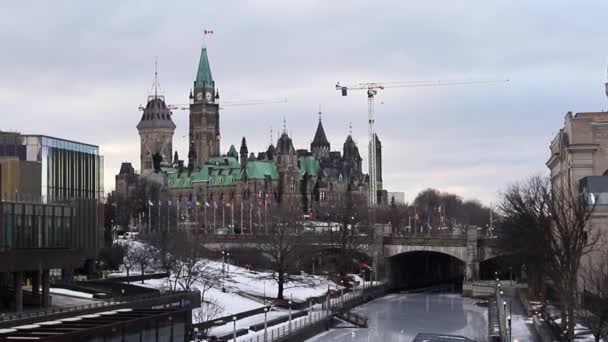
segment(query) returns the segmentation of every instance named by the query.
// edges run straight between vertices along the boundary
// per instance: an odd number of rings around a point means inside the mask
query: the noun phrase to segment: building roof
[[[327,139],[321,120],[319,120],[319,121],[315,135],[312,144],[311,142],[311,146],[329,146],[330,144],[328,140]]]
[[[279,180],[279,175],[276,166],[273,161],[248,161],[246,167],[243,169],[236,159],[231,157],[216,157],[210,159],[206,164],[190,173],[186,171],[180,172],[167,172],[168,182],[168,186],[173,189],[182,189],[191,188],[193,183],[204,182],[208,183],[208,186],[231,186],[237,181],[244,179],[245,175],[249,179],[266,179],[267,176],[274,180]]]
[[[320,165],[319,161],[312,156],[302,156],[298,158],[299,168],[299,175],[301,179],[306,173],[310,176],[314,176],[318,175],[320,169]]]
[[[231,145],[228,154],[227,152],[227,156],[231,157],[238,158],[238,154],[236,149],[234,145]]]
[[[279,180],[279,175],[275,163],[271,161],[261,161],[255,160],[257,161],[249,161],[246,166],[247,177],[251,179],[265,179],[266,176],[270,176],[271,179],[275,180]]]
[[[214,88],[214,83],[210,68],[206,47],[201,48],[201,52],[196,78],[194,84],[194,88],[204,88],[202,87],[210,88]]]
[[[137,124],[137,129],[154,128],[164,128],[175,129],[176,127],[172,120],[171,116],[171,112],[166,105],[163,96],[151,96],[146,106],[143,111],[141,119],[138,125]]]

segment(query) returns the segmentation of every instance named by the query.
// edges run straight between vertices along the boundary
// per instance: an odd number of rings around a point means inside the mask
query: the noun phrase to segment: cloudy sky
[[[270,129],[280,130],[284,116],[297,149],[308,147],[313,137],[321,104],[324,125],[333,149],[341,149],[352,121],[352,131],[364,157],[367,153],[367,110],[365,93],[356,91],[342,98],[334,88],[336,81],[346,84],[373,81],[512,79],[504,84],[402,89],[385,89],[377,98],[377,130],[383,144],[384,185],[389,190],[405,192],[409,200],[420,190],[429,187],[454,192],[466,198],[478,198],[487,203],[495,200],[500,187],[534,173],[545,172],[549,141],[563,123],[565,112],[606,110],[607,104],[604,88],[608,52],[605,16],[608,11],[608,1],[537,0],[417,1],[295,1],[273,0],[239,1],[3,1],[0,19],[0,105],[3,111],[0,129],[51,135],[100,145],[105,158],[105,189],[114,189],[114,177],[122,161],[130,161],[139,168],[138,105],[144,104],[153,80],[154,60],[158,56],[160,81],[168,103],[187,103],[200,53],[203,28],[212,29],[216,33],[207,40],[213,75],[223,100],[288,99],[287,103],[242,107],[226,107],[221,113],[222,151],[246,136],[251,151],[263,150],[270,143]],[[186,154],[187,112],[174,112],[177,128],[173,143],[183,158]]]

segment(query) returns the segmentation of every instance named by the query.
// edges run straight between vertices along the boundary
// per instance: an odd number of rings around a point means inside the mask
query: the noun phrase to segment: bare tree
[[[577,279],[582,257],[591,251],[599,238],[599,232],[590,230],[589,222],[594,206],[589,200],[590,196],[575,190],[570,181],[558,187],[551,187],[550,182],[546,177],[536,176],[521,184],[513,186],[504,194],[501,206],[504,216],[501,243],[502,249],[520,252],[534,267],[535,271],[550,278],[558,295],[562,320],[562,328],[567,331],[570,338],[574,337]],[[521,237],[516,236],[518,232],[523,233]]]
[[[123,245],[124,251],[123,261],[122,263],[125,268],[127,275],[127,282],[129,285],[130,281],[129,277],[130,273],[130,269],[136,264],[136,255],[135,251],[133,247],[129,242],[125,242]]]
[[[525,265],[529,275],[529,284],[534,294],[544,298],[544,280],[548,276],[547,269],[549,253],[544,249],[537,246],[550,246],[550,240],[551,220],[549,210],[549,200],[550,202],[548,179],[538,176],[534,176],[525,181],[509,186],[501,195],[501,201],[499,206],[504,218],[499,222],[498,247],[502,250],[502,254],[513,256],[516,262]]]
[[[130,247],[132,252],[132,256],[133,262],[139,266],[141,271],[141,283],[144,283],[145,274],[145,270],[147,266],[149,266],[154,257],[154,248],[152,247],[145,246],[142,244],[137,244],[139,245],[134,245]]]
[[[591,258],[588,258],[587,263],[582,270],[582,276],[584,284],[584,290],[582,296],[582,307],[577,312],[577,318],[583,325],[587,327],[594,337],[595,342],[599,342],[602,339],[608,337],[608,252],[604,249],[593,252]]]
[[[329,217],[338,223],[338,230],[329,232],[332,244],[338,246],[338,271],[340,278],[344,277],[351,272],[356,261],[360,262],[363,260],[356,260],[361,254],[361,249],[366,247],[373,242],[372,230],[368,223],[367,212],[362,204],[355,202],[349,192],[347,192],[345,200],[333,208]]]
[[[215,285],[219,282],[219,274],[216,268],[212,267],[210,258],[211,252],[202,247],[199,235],[191,235],[187,233],[179,233],[174,235],[178,241],[174,245],[176,248],[170,252],[174,258],[172,273],[175,280],[174,291],[178,284],[182,290],[187,291],[191,289],[195,284],[199,285],[199,289],[204,295],[204,292]]]
[[[270,266],[273,273],[272,277],[277,282],[278,286],[277,299],[281,300],[285,298],[283,294],[285,284],[292,279],[290,276],[298,271],[297,267],[299,258],[306,242],[300,211],[291,209],[277,207],[271,209],[268,218],[268,233],[265,243],[258,244],[258,249],[266,256],[268,257]]]
[[[599,239],[599,231],[590,229],[589,223],[595,204],[591,203],[589,194],[581,193],[568,181],[557,187],[553,186],[550,192],[551,198],[549,208],[552,220],[552,226],[550,231],[551,253],[551,260],[549,264],[550,276],[559,292],[562,315],[562,326],[567,329],[570,338],[574,338],[575,318],[575,310],[577,302],[577,281],[582,257],[590,252]]]
[[[224,311],[224,307],[218,303],[218,301],[211,297],[209,300],[201,302],[201,306],[199,309],[193,310],[193,319],[196,323],[200,323],[209,321],[218,318]],[[202,337],[207,337],[208,331],[211,326],[209,326],[200,331]]]

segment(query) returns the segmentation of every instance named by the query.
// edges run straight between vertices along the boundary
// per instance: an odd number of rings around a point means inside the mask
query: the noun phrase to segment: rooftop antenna
[[[157,63],[157,56],[155,56],[155,68],[154,85],[154,89],[155,99],[157,98],[158,94],[158,80]]]
[[[273,138],[273,130],[271,125],[270,127],[270,145],[273,145],[273,140],[272,142]]]

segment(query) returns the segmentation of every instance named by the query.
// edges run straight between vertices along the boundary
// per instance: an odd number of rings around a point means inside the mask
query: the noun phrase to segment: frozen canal
[[[488,324],[487,319],[487,307],[475,304],[484,301],[462,297],[458,294],[392,294],[376,300],[355,309],[354,311],[368,317],[370,321],[369,329],[360,329],[342,328],[334,329],[308,340],[308,342],[319,342],[330,341],[335,342],[372,341],[402,341],[407,342],[412,341],[415,335],[422,332],[461,335],[479,341],[487,341]]]

